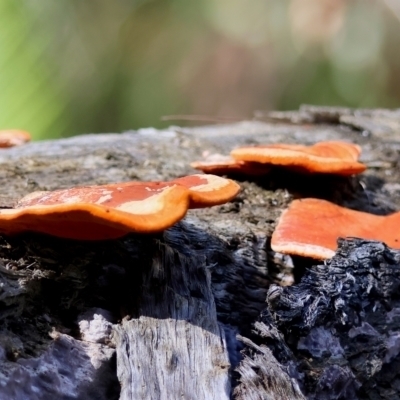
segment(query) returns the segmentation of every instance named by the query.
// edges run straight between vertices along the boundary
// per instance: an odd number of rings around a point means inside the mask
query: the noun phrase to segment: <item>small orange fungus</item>
[[[342,237],[356,237],[371,240],[381,241],[394,248],[400,249],[400,212],[385,216],[380,216],[345,208],[324,200],[308,198],[293,201],[287,210],[282,213],[272,237],[271,244],[272,249],[277,252],[320,259],[332,258],[337,248],[337,238]]]
[[[0,148],[4,148],[18,146],[23,144],[31,140],[31,136],[28,132],[21,130],[13,130],[9,129],[11,130],[0,130]]]
[[[242,147],[235,149],[231,152],[231,156],[237,161],[254,162],[286,167],[301,171],[312,173],[326,173],[342,175],[348,175],[357,174],[363,172],[367,167],[363,164],[358,162],[358,158],[361,152],[361,148],[357,145],[345,142],[333,141],[320,142],[310,146],[283,144],[262,145],[250,147]]]

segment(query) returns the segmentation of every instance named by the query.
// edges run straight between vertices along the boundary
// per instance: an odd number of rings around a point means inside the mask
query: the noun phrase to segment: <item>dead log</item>
[[[34,143],[0,152],[0,207],[11,207],[18,198],[32,191],[132,180],[165,180],[193,173],[188,163],[201,157],[204,152],[226,154],[233,147],[244,144],[284,142],[309,144],[321,140],[350,140],[363,146],[362,160],[371,168],[359,178],[307,177],[278,170],[261,179],[249,180],[238,177],[243,190],[234,202],[210,209],[190,211],[184,221],[162,234],[150,237],[131,235],[119,240],[98,243],[63,240],[33,233],[10,237],[0,236],[0,357],[0,399],[140,399],[184,398],[207,399],[395,398],[400,396],[396,366],[399,362],[398,341],[397,295],[395,290],[365,298],[354,290],[362,287],[374,292],[397,279],[398,254],[375,244],[348,242],[335,260],[321,268],[305,260],[282,258],[269,249],[269,239],[280,213],[294,197],[320,197],[360,210],[381,214],[400,209],[399,129],[400,115],[398,110],[358,110],[304,107],[299,112],[264,116],[268,122],[252,121],[237,124],[190,128],[172,127],[161,132],[151,128],[122,134],[87,135],[66,139]],[[340,315],[334,313],[333,287],[349,284],[341,278],[361,263],[366,272],[352,275],[356,283],[349,296],[340,296],[340,309],[351,311],[351,318],[343,330],[339,330]],[[320,302],[309,304],[304,311],[298,300],[310,292],[319,292]],[[330,355],[314,343],[330,342]],[[377,301],[381,310],[379,318],[370,309]],[[322,278],[311,285],[311,278],[318,272]],[[275,290],[296,280],[295,286]],[[337,342],[345,350],[335,354]],[[383,319],[393,318],[385,325]]]

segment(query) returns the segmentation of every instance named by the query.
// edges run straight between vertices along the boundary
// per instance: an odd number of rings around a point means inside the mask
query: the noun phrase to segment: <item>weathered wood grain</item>
[[[117,347],[117,367],[118,377],[121,384],[120,400],[147,399],[207,399],[230,399],[229,360],[227,356],[223,330],[212,332],[193,324],[195,321],[188,322],[183,320],[169,319],[156,319],[148,317],[140,317],[117,326],[115,330],[115,340]]]
[[[141,290],[138,311],[139,318],[124,321],[114,327],[114,338],[117,356],[117,372],[121,387],[121,400],[148,399],[222,399],[230,399],[229,359],[223,329],[219,326],[212,292],[209,272],[200,258],[185,256],[167,245],[160,243],[154,245],[150,268],[142,268],[141,281]]]
[[[276,399],[285,400],[306,400],[300,389],[296,379],[290,377],[288,368],[281,365],[276,359],[269,348],[265,345],[259,346],[247,338],[239,337],[246,345],[246,349],[247,353],[237,369],[241,377],[239,385],[235,389],[234,398],[246,400],[272,400]]]
[[[11,207],[18,198],[32,191],[132,180],[165,180],[195,172],[188,164],[208,153],[228,153],[233,147],[245,144],[284,142],[309,144],[319,140],[347,140],[359,144],[363,150],[362,159],[370,168],[359,178],[308,177],[276,170],[265,178],[254,180],[237,177],[243,190],[234,202],[210,209],[190,211],[184,221],[161,235],[150,237],[131,235],[120,240],[96,243],[70,241],[34,234],[0,238],[0,399],[75,399],[160,398],[208,398],[293,398],[316,398],[315,394],[347,393],[372,395],[398,396],[395,371],[400,358],[396,352],[397,322],[389,324],[394,333],[386,337],[392,342],[390,354],[383,351],[384,341],[379,339],[381,352],[365,349],[367,355],[379,356],[383,371],[373,375],[374,391],[363,379],[360,386],[349,386],[349,392],[326,390],[332,382],[344,386],[352,381],[354,373],[364,373],[357,363],[340,368],[330,358],[329,365],[309,362],[306,343],[326,331],[315,329],[298,343],[291,335],[290,319],[287,328],[274,322],[281,314],[265,301],[271,283],[286,285],[300,279],[311,265],[308,261],[281,257],[270,250],[269,239],[280,213],[294,197],[321,197],[356,209],[382,214],[400,209],[400,150],[398,110],[356,110],[308,107],[296,112],[269,116],[268,122],[250,121],[237,124],[189,128],[174,127],[161,131],[147,129],[121,134],[86,135],[67,139],[39,142],[0,152],[0,207]],[[380,319],[374,330],[386,329]],[[235,336],[237,332],[245,338],[241,343]],[[394,307],[392,300],[387,300],[386,307]],[[243,348],[244,361],[238,352]],[[394,310],[390,317],[397,321]]]

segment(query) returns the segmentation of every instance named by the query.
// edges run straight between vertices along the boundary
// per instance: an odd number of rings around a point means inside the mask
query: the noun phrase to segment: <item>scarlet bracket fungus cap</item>
[[[190,164],[192,168],[200,170],[205,173],[219,175],[240,174],[254,176],[258,176],[266,174],[270,171],[270,167],[263,164],[236,160],[228,156],[221,156],[215,159],[209,158],[205,159],[207,160],[193,162]]]
[[[213,201],[209,192],[212,192],[211,178],[201,179],[194,176],[191,181],[188,177],[185,185],[174,182],[129,182],[99,186],[78,187],[50,192],[35,192],[28,195],[19,201],[15,209],[0,210],[0,232],[10,234],[26,231],[33,231],[45,233],[60,237],[87,240],[98,240],[118,238],[130,232],[151,233],[161,231],[171,226],[185,216],[188,209],[193,201],[196,206],[205,206],[223,203],[221,195]],[[224,179],[216,177],[219,181],[216,192],[222,188]],[[229,195],[225,193],[225,202],[233,196],[230,190]],[[200,183],[206,189],[203,195]],[[198,196],[198,190],[202,195]],[[226,186],[230,186],[229,181]]]
[[[0,210],[0,231],[9,234],[18,233],[24,231],[33,231],[45,233],[60,237],[76,239],[91,240],[113,239],[123,236],[130,232],[139,232],[148,233],[161,231],[171,226],[185,215],[189,205],[189,198],[187,190],[183,186],[165,183],[139,183],[133,182],[132,184],[79,187],[51,192],[36,192],[24,197],[17,205],[16,209]]]
[[[240,186],[232,180],[219,177],[214,175],[202,174],[197,174],[176,179],[171,182],[184,186],[190,190],[190,208],[199,208],[222,204],[223,204],[231,200],[237,195],[240,190]]]
[[[354,144],[336,141],[319,142],[311,146],[283,144],[263,145],[251,147],[243,147],[235,149],[231,152],[231,156],[236,160],[240,161],[255,162],[283,166],[301,170],[308,172],[327,173],[342,175],[350,175],[360,173],[366,169],[365,165],[357,161],[361,151],[360,147]]]
[[[282,213],[272,237],[271,246],[274,251],[287,254],[303,256],[318,259],[325,259],[333,257],[337,248],[337,238],[342,237],[356,237],[371,240],[381,241],[394,248],[400,249],[400,234],[398,228],[400,224],[400,212],[387,216],[379,216],[345,208],[323,200],[308,198],[307,199],[295,200],[290,204],[289,208]]]
[[[22,145],[23,144],[31,140],[31,136],[28,132],[20,130],[0,130],[0,148],[4,148]]]
[[[208,174],[195,174],[175,179],[175,180],[168,182],[171,184],[177,184],[186,188],[189,194],[189,208],[200,208],[213,206],[223,204],[233,199],[237,195],[240,190],[240,186],[232,180]],[[120,185],[129,185],[131,182],[119,184]]]

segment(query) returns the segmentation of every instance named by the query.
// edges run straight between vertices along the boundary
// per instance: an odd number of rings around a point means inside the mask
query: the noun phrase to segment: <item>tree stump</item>
[[[240,145],[282,142],[308,144],[323,140],[344,140],[359,144],[363,150],[361,160],[370,167],[362,176],[348,178],[309,176],[278,170],[256,179],[236,177],[243,190],[233,202],[208,209],[190,210],[183,221],[159,235],[129,235],[119,240],[96,242],[66,240],[34,233],[0,237],[0,399],[32,400],[57,399],[313,399],[400,399],[400,257],[400,252],[379,243],[353,239],[341,240],[337,256],[325,263],[283,256],[272,251],[269,244],[277,219],[293,198],[317,196],[354,209],[384,215],[400,209],[400,110],[354,110],[339,108],[304,106],[297,112],[260,114],[257,120],[234,124],[188,128],[174,127],[164,130],[146,129],[118,134],[99,134],[32,143],[0,152],[0,208],[11,207],[22,196],[37,190],[54,190],[73,186],[139,180],[167,180],[194,173],[188,164],[210,153],[229,154],[230,150]]]

